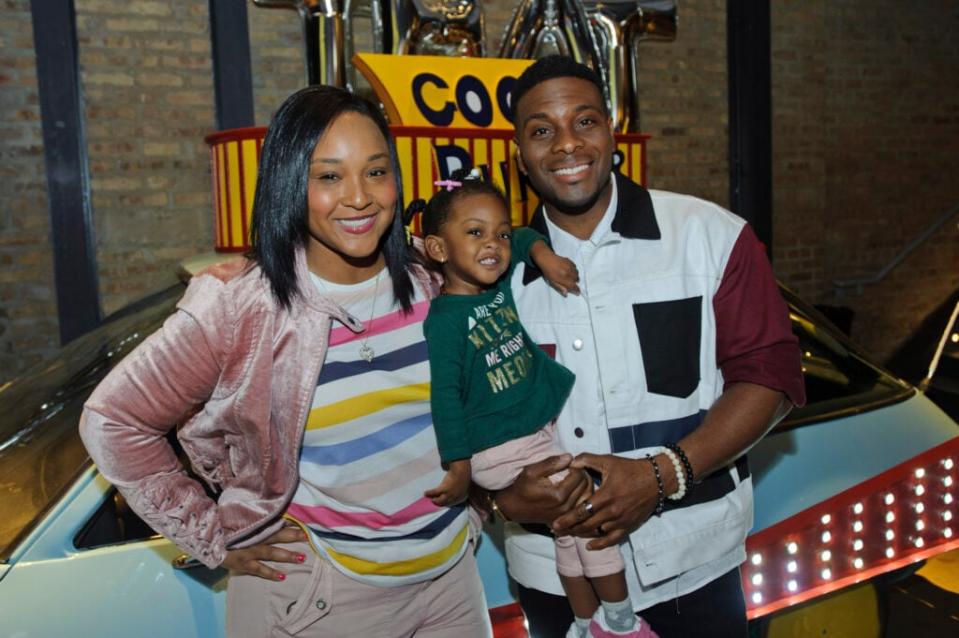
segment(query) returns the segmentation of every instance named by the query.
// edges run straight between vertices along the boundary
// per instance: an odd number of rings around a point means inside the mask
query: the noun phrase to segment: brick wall
[[[831,281],[876,269],[942,211],[959,201],[952,183],[959,159],[959,81],[956,38],[959,10],[946,0],[906,5],[885,0],[828,3],[824,0],[777,0],[772,3],[774,240],[776,270],[783,280],[813,302],[850,305],[855,311],[854,337],[882,356],[907,334],[919,317],[959,284],[959,244],[954,223],[943,229],[887,281],[859,296],[836,297]],[[103,311],[107,313],[172,281],[180,259],[209,250],[212,244],[208,156],[203,137],[215,127],[207,4],[169,1],[76,0],[77,22]],[[0,172],[4,179],[0,203],[0,383],[53,349],[58,338],[29,1],[0,0],[1,61]],[[678,41],[642,45],[639,56],[642,83],[640,109],[643,130],[653,136],[648,148],[650,186],[690,193],[728,205],[725,1],[687,0],[681,3]],[[256,124],[264,124],[284,97],[306,82],[301,22],[295,11],[248,6]],[[485,3],[488,50],[494,53],[516,2],[495,0]]]
[[[810,0],[803,2],[773,2],[771,21],[772,104],[773,242],[773,255],[777,274],[800,294],[811,300],[817,300],[825,285],[824,256],[828,249],[824,242],[826,193],[823,187],[826,179],[826,128],[823,121],[826,96],[825,73],[827,61],[824,45],[825,11],[826,0]]]
[[[691,194],[729,206],[727,61],[726,40],[726,3],[721,0],[700,0],[679,3],[679,25],[677,41],[669,43],[644,43],[639,48],[641,129],[652,136],[648,147],[649,187]]]
[[[53,268],[40,115],[29,0],[0,1],[0,138],[0,280],[0,385],[20,370],[40,360],[56,346],[59,340],[53,277]]]
[[[248,14],[255,116],[255,124],[267,126],[274,111],[288,95],[307,84],[306,61],[302,23],[296,10],[258,7],[248,2]]]
[[[877,272],[942,213],[959,202],[954,176],[959,168],[959,47],[955,35],[959,26],[959,7],[947,0],[905,4],[884,0],[852,0],[841,3],[805,0],[773,2],[774,205],[776,269],[785,281],[814,302],[847,306],[855,312],[852,337],[883,359],[916,328],[921,318],[959,287],[959,236],[954,218],[880,284],[865,288],[864,294],[836,292],[833,281]]]
[[[105,315],[176,280],[175,269],[180,260],[211,247],[210,189],[207,148],[202,138],[214,128],[213,88],[207,3],[154,1],[78,0],[76,4],[79,56],[86,111],[86,126],[101,298]]]

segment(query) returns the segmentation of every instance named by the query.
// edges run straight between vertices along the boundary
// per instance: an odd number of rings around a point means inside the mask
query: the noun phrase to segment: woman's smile
[[[342,227],[348,233],[360,235],[370,231],[374,228],[377,214],[360,217],[335,219],[334,221]]]

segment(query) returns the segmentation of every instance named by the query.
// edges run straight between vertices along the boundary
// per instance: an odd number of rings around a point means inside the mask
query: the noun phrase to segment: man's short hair
[[[562,55],[551,55],[539,59],[522,73],[517,80],[512,90],[510,116],[512,123],[516,124],[515,113],[522,97],[540,83],[556,78],[571,77],[586,80],[595,86],[601,98],[604,111],[608,116],[609,111],[602,82],[598,74],[587,66],[574,60],[570,57]]]

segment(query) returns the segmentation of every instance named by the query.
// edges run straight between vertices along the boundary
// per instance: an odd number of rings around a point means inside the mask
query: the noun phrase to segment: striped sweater
[[[468,520],[464,505],[447,509],[435,506],[422,493],[440,483],[443,474],[432,428],[429,367],[422,327],[430,302],[417,287],[412,314],[404,315],[392,298],[392,283],[385,268],[375,279],[348,287],[313,278],[321,292],[364,321],[366,330],[358,334],[336,323],[308,417],[299,466],[300,484],[286,513],[309,529],[314,544],[336,569],[357,580],[379,586],[394,586],[423,581],[443,573],[457,561],[467,546]],[[365,343],[376,353],[371,363],[358,354]]]

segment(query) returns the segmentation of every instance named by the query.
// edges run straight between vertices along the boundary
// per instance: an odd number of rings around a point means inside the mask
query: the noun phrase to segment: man
[[[574,473],[554,487],[545,477],[570,463],[568,456],[529,466],[514,485],[495,495],[494,506],[514,522],[551,524],[554,532],[594,537],[593,549],[619,544],[625,557],[632,604],[661,636],[746,636],[746,616],[738,566],[745,558],[744,540],[752,524],[752,488],[744,453],[795,405],[805,402],[798,346],[761,244],[743,220],[716,205],[688,196],[645,189],[613,171],[613,127],[599,80],[592,71],[566,57],[554,56],[537,61],[516,81],[512,105],[520,167],[543,201],[530,225],[549,237],[556,253],[574,260],[580,273],[580,295],[557,295],[534,268],[518,267],[511,282],[520,315],[529,335],[577,374],[574,390],[556,423],[563,448],[578,456],[572,467],[586,467],[600,482],[594,494],[577,506],[583,490]],[[507,526],[507,558],[534,636],[563,636],[572,619],[556,577],[549,538],[513,523]]]

